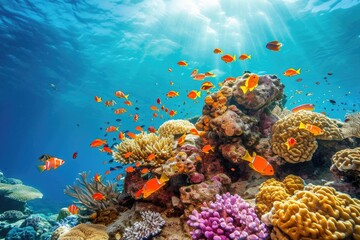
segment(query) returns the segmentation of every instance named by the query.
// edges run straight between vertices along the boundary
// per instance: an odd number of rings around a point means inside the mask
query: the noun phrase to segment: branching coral
[[[172,136],[177,135],[181,135],[185,133],[187,133],[192,129],[196,127],[190,122],[186,120],[182,120],[178,119],[180,120],[169,120],[165,122],[158,128],[158,132],[160,136],[164,137],[168,137],[172,135]]]
[[[304,190],[298,191],[292,196],[284,200],[275,202],[271,211],[263,216],[262,219],[269,224],[273,225],[276,231],[280,231],[282,236],[286,236],[290,239],[296,240],[301,239],[360,239],[360,201],[352,198],[348,195],[336,192],[334,188],[321,186],[309,186]],[[278,234],[273,234],[271,239],[277,239]]]
[[[156,235],[161,232],[162,226],[165,224],[165,220],[161,217],[160,213],[156,212],[149,211],[145,211],[140,213],[142,220],[133,224],[133,226],[125,229],[123,237],[126,240],[138,240],[147,239]]]
[[[172,157],[173,153],[173,136],[171,135],[165,137],[157,135],[153,133],[148,134],[144,133],[137,135],[136,139],[127,139],[115,146],[116,151],[113,152],[113,159],[123,164],[134,163],[138,161],[142,162],[145,161],[149,164],[153,166],[159,166],[165,162],[168,158]],[[151,153],[155,154],[155,158],[150,161],[148,157]],[[131,152],[133,153],[127,158],[123,154]]]
[[[116,182],[108,182],[105,184],[99,181],[95,181],[93,180],[89,182],[87,179],[89,173],[83,172],[79,174],[82,177],[76,179],[78,185],[66,186],[66,189],[64,190],[65,194],[77,199],[79,204],[85,206],[88,210],[96,212],[107,209],[111,207],[116,208],[118,205],[120,194],[116,189]],[[92,195],[96,193],[100,193],[106,198],[102,200],[95,200]]]

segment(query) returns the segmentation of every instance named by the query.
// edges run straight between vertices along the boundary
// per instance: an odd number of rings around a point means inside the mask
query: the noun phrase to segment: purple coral
[[[194,228],[190,233],[193,239],[225,240],[230,239],[256,240],[268,238],[268,230],[265,224],[260,221],[255,213],[255,210],[237,194],[233,195],[227,193],[222,195],[216,195],[216,201],[208,204],[204,203],[205,207],[201,207],[201,214],[195,209],[189,217],[187,224]]]

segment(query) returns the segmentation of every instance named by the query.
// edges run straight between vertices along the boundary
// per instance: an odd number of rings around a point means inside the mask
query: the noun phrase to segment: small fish
[[[193,79],[196,80],[200,81],[205,79],[206,75],[203,73],[199,73],[201,74],[197,74],[193,76]]]
[[[124,154],[123,157],[125,158],[129,158],[133,153],[134,152],[128,152]]]
[[[213,151],[214,151],[214,147],[210,145],[206,145],[202,148],[202,152],[208,154],[210,150]]]
[[[213,52],[216,54],[223,54],[223,51],[219,48],[215,48]]]
[[[172,98],[180,95],[178,94],[180,93],[173,91],[169,91],[166,95],[167,97]]]
[[[106,144],[102,147],[104,148],[99,151],[105,152],[111,154],[112,154],[112,151],[110,147]]]
[[[301,82],[302,80],[302,78],[299,78],[295,81],[297,82]]]
[[[251,59],[251,55],[243,54],[241,54],[239,58],[240,60],[244,60]]]
[[[136,134],[135,134],[131,132],[127,132],[127,134],[126,132],[127,136],[133,139],[136,139],[137,138]]]
[[[201,91],[200,91],[193,90],[189,92],[187,96],[189,98],[194,100],[198,98],[199,97],[201,97]]]
[[[78,214],[79,210],[79,208],[74,204],[73,204],[69,206],[68,209],[71,214]]]
[[[151,126],[149,126],[147,130],[149,133],[156,133],[157,129],[155,127]]]
[[[94,98],[96,102],[102,102],[102,97],[95,96]]]
[[[74,152],[72,156],[73,159],[76,159],[78,154],[77,152]]]
[[[117,103],[113,100],[108,100],[104,102],[106,103],[104,104],[108,107],[113,106]]]
[[[177,64],[180,66],[188,66],[188,63],[186,61],[182,60],[181,62],[180,60]]]
[[[45,165],[40,165],[37,167],[39,172],[41,173],[45,171],[46,170],[54,169],[55,170],[60,166],[64,164],[65,162],[64,160],[54,157],[52,157],[45,161]]]
[[[314,83],[317,85],[319,85],[321,83],[318,81]]]
[[[331,99],[330,98],[329,102],[334,105],[336,104],[336,101]]]
[[[259,76],[256,75],[256,74],[252,74],[246,79],[245,84],[245,86],[240,86],[240,87],[242,90],[245,95],[247,91],[252,91],[258,86]]]
[[[184,144],[186,136],[185,132],[178,140],[177,144],[179,145],[177,146],[182,146]]]
[[[131,173],[135,171],[134,167],[130,166],[125,169],[125,170],[127,173]]]
[[[139,117],[140,116],[136,113],[133,117],[133,119],[136,123],[138,121]]]
[[[124,108],[119,108],[115,110],[114,109],[114,114],[122,114],[127,112],[128,111]]]
[[[322,129],[314,125],[309,124],[305,124],[301,122],[300,121],[299,129],[304,129],[308,131],[314,135],[315,136],[323,134],[325,132]]]
[[[141,166],[141,162],[139,161],[135,163],[135,165],[136,167],[140,167]]]
[[[122,91],[116,91],[115,94],[115,96],[119,98],[123,98],[128,99],[129,95],[130,94],[125,95]]]
[[[210,89],[216,87],[211,83],[212,82],[206,81],[204,82],[203,82],[200,88],[202,90],[206,91]]]
[[[107,143],[107,141],[105,140],[99,139],[95,139],[90,145],[90,147],[99,147]]]
[[[194,69],[191,73],[190,76],[193,77],[198,74],[198,69]]]
[[[151,153],[147,158],[147,161],[153,161],[151,160],[155,159],[156,156],[155,153]]]
[[[168,72],[172,72],[172,68],[168,68]]]
[[[158,107],[154,106],[150,106],[150,109],[154,111],[160,111]]]
[[[174,82],[171,81],[169,82],[170,86],[174,85]]]
[[[288,150],[296,144],[296,139],[292,137],[290,138],[288,138],[286,143],[284,144],[287,146],[287,150]]]
[[[122,174],[118,174],[115,179],[116,179],[116,181],[122,180],[120,179],[124,176]]]
[[[53,90],[57,90],[57,88],[55,84],[51,83],[49,84],[52,89]]]
[[[147,174],[149,171],[149,169],[148,168],[144,168],[140,171],[142,175],[143,174]]]
[[[262,175],[272,175],[274,174],[274,170],[271,164],[264,158],[260,156],[257,156],[255,152],[253,152],[253,156],[250,156],[249,152],[246,149],[246,152],[242,159],[247,161],[250,162],[249,165],[251,168],[258,172]]]
[[[309,92],[309,93],[304,94],[307,96],[312,96],[313,94],[313,92]]]
[[[157,98],[157,102],[156,100],[157,104],[161,104],[161,99],[159,98]]]
[[[142,132],[143,130],[144,129],[140,126],[136,126],[135,129],[136,130]]]
[[[139,198],[142,196],[143,198],[147,198],[148,197],[152,194],[157,191],[164,186],[169,179],[163,172],[159,180],[157,177],[148,180],[140,190],[135,194],[135,198]]]
[[[190,134],[194,135],[199,136],[199,132],[197,131],[198,130],[194,128],[190,130],[190,132],[189,130]]]
[[[114,126],[110,126],[106,128],[106,132],[113,132],[118,131],[119,128]]]
[[[94,177],[94,181],[97,182],[101,182],[101,178],[102,176],[97,173],[96,173]]]
[[[106,172],[105,170],[105,175],[111,174],[109,173],[112,171],[108,170]]]
[[[119,135],[118,136],[119,140],[123,141],[125,138],[125,134],[124,133],[120,131]]]
[[[270,49],[268,50],[276,51],[280,51],[281,46],[282,48],[282,43],[279,43],[279,42],[275,40],[276,41],[272,41],[266,44],[266,48]]]
[[[172,110],[169,112],[169,116],[172,117],[177,114],[177,111]]]
[[[291,112],[295,113],[296,112],[302,110],[313,111],[315,107],[315,105],[313,104],[304,104],[299,106],[298,106],[292,109]]]
[[[95,192],[92,196],[93,199],[98,201],[102,200],[106,200],[106,198],[102,193],[98,192],[96,194]]]
[[[205,75],[207,77],[216,77],[216,75],[212,72],[206,72]]]
[[[153,113],[153,117],[156,117],[154,118],[158,117],[158,115],[155,111],[155,113]]]
[[[123,102],[125,103],[124,104],[128,106],[132,106],[132,102],[128,100]]]
[[[236,55],[231,56],[230,54],[225,54],[227,55],[224,55],[220,58],[226,63],[230,63],[234,61],[236,61]]]
[[[289,77],[300,74],[301,68],[300,68],[296,70],[293,68],[289,68],[291,69],[287,69],[283,74],[285,76]]]

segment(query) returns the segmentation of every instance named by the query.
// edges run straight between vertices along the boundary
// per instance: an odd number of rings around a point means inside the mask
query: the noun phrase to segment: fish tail
[[[300,67],[297,71],[296,69],[296,73],[299,74],[300,74],[301,69]]]
[[[196,92],[196,94],[200,99],[201,95],[201,91],[197,91],[199,92]]]
[[[291,149],[290,148],[290,146],[288,142],[286,142],[285,145],[287,146],[287,150]]]
[[[245,95],[248,90],[247,86],[240,86],[240,87],[242,90]]]
[[[236,54],[234,54],[233,57],[233,61],[236,61]]]
[[[129,94],[128,94],[124,96],[126,100],[128,100]]]
[[[300,122],[299,129],[305,129],[306,127],[304,123]]]
[[[251,59],[251,55],[250,56],[249,54],[248,59]]]
[[[247,150],[246,149],[245,156],[242,157],[242,159],[250,162],[252,161],[252,158]]]
[[[163,172],[159,180],[160,183],[164,183],[168,181],[169,181],[169,180],[168,176],[164,173]]]
[[[38,170],[41,174],[46,168],[46,166],[44,165],[40,165],[38,166],[37,167]]]

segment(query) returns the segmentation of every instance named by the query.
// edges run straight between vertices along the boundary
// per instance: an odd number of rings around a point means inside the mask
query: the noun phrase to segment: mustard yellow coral
[[[72,228],[67,232],[61,235],[58,239],[61,240],[106,240],[110,238],[106,232],[106,228],[104,225],[96,224],[80,224]]]
[[[185,133],[188,133],[191,129],[195,128],[194,124],[186,120],[182,120],[181,119],[177,120],[169,120],[165,122],[158,128],[158,132],[160,136],[165,137],[177,135],[181,135]]]
[[[114,160],[125,164],[138,162],[136,161],[144,162],[144,161],[153,166],[159,166],[163,163],[169,158],[173,156],[173,148],[174,144],[172,135],[166,137],[157,135],[153,133],[148,134],[144,133],[136,135],[136,139],[126,139],[119,144],[115,146],[116,151],[113,152],[113,156]],[[153,153],[155,154],[155,159],[149,161],[147,160],[148,156]],[[133,152],[130,156],[126,158],[124,154],[129,152]]]
[[[262,219],[268,222],[284,235],[294,240],[301,239],[327,239],[331,240],[342,239],[360,239],[360,201],[352,198],[348,195],[337,192],[334,188],[322,186],[310,186],[303,190],[297,191],[294,195],[284,200],[275,202],[271,211],[263,216]],[[272,234],[272,239],[277,239],[276,234]]]
[[[360,173],[360,147],[353,149],[347,149],[341,150],[335,153],[332,157],[332,162],[335,167],[340,171],[344,172],[352,170],[357,171]]]
[[[331,119],[322,114],[308,111],[300,111],[286,116],[277,121],[273,126],[270,141],[273,152],[281,157],[287,162],[294,163],[302,162],[311,160],[314,153],[318,146],[316,139],[327,140],[342,140],[344,137],[340,128],[342,125],[336,120]],[[299,128],[301,122],[305,124],[310,124],[321,128],[324,132],[323,134],[315,136],[310,132],[304,129]],[[288,150],[286,144],[289,138],[293,138],[296,140],[296,144]]]

